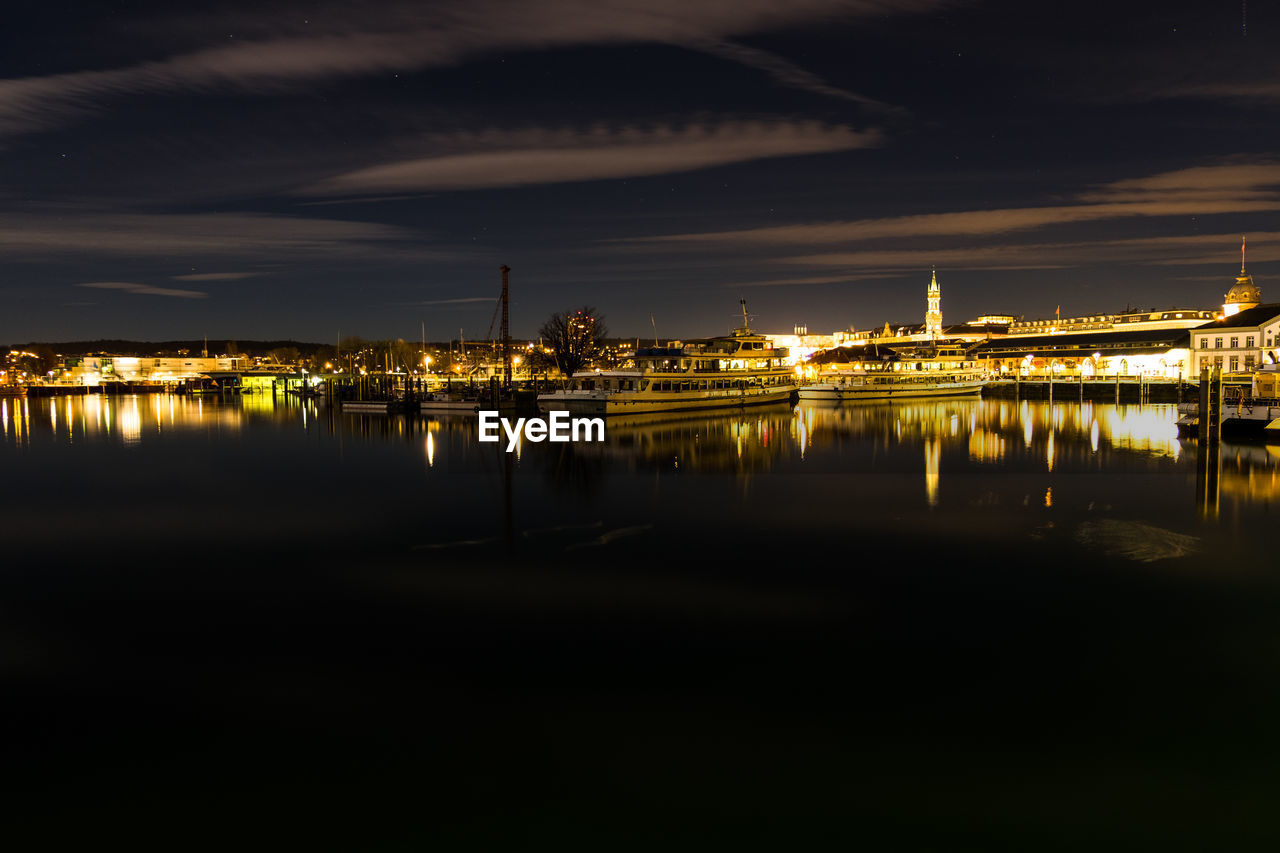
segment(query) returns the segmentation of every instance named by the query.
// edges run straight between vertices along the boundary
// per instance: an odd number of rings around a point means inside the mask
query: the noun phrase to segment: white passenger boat
[[[818,374],[815,382],[799,387],[800,401],[843,401],[969,395],[980,393],[987,380],[985,371],[959,346],[940,345],[924,349],[892,351],[867,356],[863,360],[841,365],[832,365]]]
[[[558,410],[587,415],[607,415],[661,413],[737,407],[790,401],[796,389],[794,370],[785,365],[786,349],[775,348],[766,336],[751,332],[744,319],[744,326],[727,336],[687,342],[683,346],[639,348],[618,369],[578,371],[572,378],[569,388],[538,395],[538,407],[543,413]]]

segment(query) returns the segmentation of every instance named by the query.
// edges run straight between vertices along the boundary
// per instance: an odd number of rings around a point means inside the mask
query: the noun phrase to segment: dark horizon
[[[1032,317],[1087,315],[1132,306],[1216,307],[1239,267],[1240,235],[1249,235],[1248,266],[1266,297],[1280,242],[1269,220],[1280,207],[1280,161],[1268,139],[1280,138],[1273,11],[1257,7],[1244,28],[1240,7],[1183,3],[1022,5],[1010,2],[819,0],[783,7],[762,0],[627,4],[439,0],[433,3],[223,5],[196,13],[153,2],[107,11],[94,4],[24,8],[12,17],[0,66],[0,250],[4,259],[0,340],[218,338],[328,340],[340,333],[378,339],[484,334],[500,286],[499,265],[511,266],[512,335],[529,339],[550,313],[590,302],[620,336],[648,335],[652,313],[662,338],[710,337],[734,327],[743,295],[760,330],[866,328],[920,318],[931,268],[937,267],[945,323],[997,312]]]

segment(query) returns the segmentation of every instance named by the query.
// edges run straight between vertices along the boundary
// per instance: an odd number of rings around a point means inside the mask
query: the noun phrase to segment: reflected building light
[[[953,438],[958,434],[959,424],[959,414],[952,414],[950,418],[950,433]]]
[[[50,420],[51,428],[55,439],[57,435],[57,424],[58,420],[56,399],[50,398],[49,402]]]
[[[925,456],[925,486],[927,503],[931,507],[936,507],[938,503],[938,495],[940,471],[940,459],[941,439],[926,439],[924,448]]]
[[[1178,458],[1181,452],[1181,444],[1178,439],[1176,423],[1177,412],[1175,406],[1120,406],[1100,411],[1100,420],[1110,446]]]
[[[8,400],[0,400],[0,421],[2,421],[3,427],[3,433],[7,436],[9,429],[9,413]]]
[[[1031,448],[1034,432],[1034,428],[1031,415],[1024,407],[1023,418],[1023,429],[1024,443],[1027,448]]]
[[[1099,449],[1100,427],[1096,417],[1092,422],[1090,430],[1090,442],[1092,451],[1096,453]]]
[[[120,412],[119,425],[124,444],[131,446],[139,443],[141,434],[141,418],[138,405],[138,400],[136,396],[131,399],[131,405],[123,406]]]
[[[1047,470],[1052,473],[1054,466],[1054,455],[1055,443],[1054,439],[1055,433],[1051,430],[1048,435],[1046,448]]]
[[[1044,497],[1044,505],[1047,509],[1052,507],[1052,490],[1050,486],[1046,490]]]
[[[429,468],[434,467],[434,442],[432,432],[428,431],[426,438],[426,454]]]
[[[970,460],[980,462],[998,462],[1003,458],[1005,450],[1005,438],[997,433],[983,429],[977,429],[970,435],[968,445]]]

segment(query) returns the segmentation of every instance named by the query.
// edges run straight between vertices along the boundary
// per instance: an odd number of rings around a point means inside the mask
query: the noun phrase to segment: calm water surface
[[[0,400],[3,543],[0,595],[0,660],[10,768],[24,780],[20,827],[57,842],[96,827],[184,846],[222,846],[254,825],[263,843],[370,849],[449,845],[763,846],[859,841],[894,849],[1262,846],[1280,839],[1274,811],[1280,700],[1280,568],[1273,525],[1280,488],[1280,446],[1226,443],[1212,472],[1194,442],[1177,438],[1174,407],[973,400],[771,408],[683,419],[611,421],[603,445],[524,444],[513,455],[478,442],[475,418],[373,418],[249,397],[233,402],[161,396]]]

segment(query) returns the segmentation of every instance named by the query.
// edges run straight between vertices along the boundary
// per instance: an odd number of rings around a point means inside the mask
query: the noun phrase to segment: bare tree
[[[544,344],[551,349],[560,372],[566,377],[570,377],[593,359],[600,350],[608,332],[603,315],[597,315],[593,306],[584,306],[580,309],[554,313],[538,330]]]

